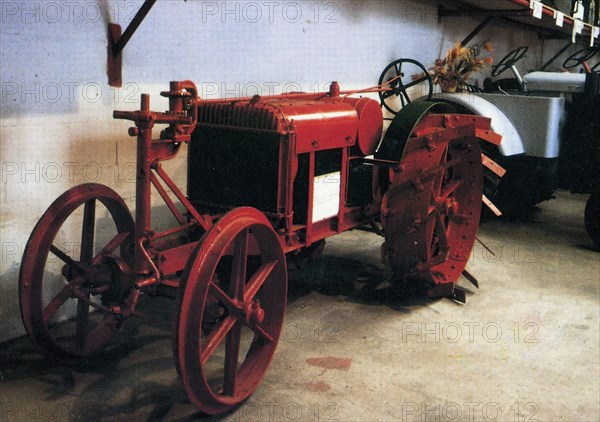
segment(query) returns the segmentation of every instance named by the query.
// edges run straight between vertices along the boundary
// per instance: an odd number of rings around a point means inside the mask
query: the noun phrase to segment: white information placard
[[[339,213],[340,201],[341,177],[341,171],[331,173],[318,176],[315,176],[314,180],[313,203],[313,210],[312,221],[315,222],[323,220],[327,218],[335,216]]]

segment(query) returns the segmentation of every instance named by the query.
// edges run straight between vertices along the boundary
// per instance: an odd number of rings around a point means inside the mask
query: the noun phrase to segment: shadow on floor
[[[153,317],[149,322],[134,317],[125,321],[121,330],[106,348],[97,354],[71,365],[50,362],[41,356],[26,337],[15,339],[3,344],[0,354],[0,380],[6,382],[22,380],[32,384],[32,393],[40,396],[36,400],[65,404],[71,420],[91,421],[126,417],[137,420],[164,420],[166,415],[183,414],[180,420],[198,420],[201,416],[189,402],[176,370],[170,351],[171,335],[171,317],[174,301],[169,298],[142,296],[138,310]],[[410,313],[410,308],[426,306],[434,300],[421,296],[413,289],[385,284],[382,268],[353,259],[331,256],[326,256],[307,265],[304,269],[289,272],[288,303],[293,302],[313,292],[331,296],[345,297],[349,301],[369,305],[383,305],[402,313]],[[214,418],[203,418],[203,420],[219,420]]]

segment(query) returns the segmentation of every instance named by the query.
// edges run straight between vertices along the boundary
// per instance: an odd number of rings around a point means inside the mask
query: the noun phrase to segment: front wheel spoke
[[[112,254],[115,250],[118,247],[130,236],[131,232],[120,232],[111,239],[97,255],[93,257],[92,264],[95,265],[99,264],[101,260],[104,256]]]
[[[394,89],[394,93],[401,99],[403,104],[405,99],[408,100],[408,96],[406,92],[406,87],[400,78],[397,81],[397,85]]]
[[[107,314],[111,314],[115,312],[105,306],[100,304],[93,301],[88,297],[91,292],[87,289],[81,288],[82,289],[77,289],[73,291],[73,295],[79,300],[83,302],[87,303],[87,305],[91,306]]]
[[[64,252],[54,245],[51,245],[49,249],[54,255],[64,262],[69,266],[75,268],[80,271],[85,271],[82,265],[78,262],[77,262],[70,257]]]
[[[248,237],[249,233],[247,228],[240,232],[235,239],[233,261],[231,273],[231,283],[230,288],[231,292],[231,296],[237,299],[241,299],[244,291],[244,287],[246,280],[246,274],[248,251]]]
[[[47,322],[50,317],[55,314],[58,309],[71,297],[73,296],[73,286],[71,282],[62,288],[58,293],[43,310],[42,314],[44,322]]]
[[[224,340],[228,333],[238,320],[232,316],[227,316],[220,325],[214,328],[208,337],[205,345],[203,345],[200,355],[200,359],[201,365],[204,365],[222,342]]]
[[[237,323],[232,328],[227,335],[225,355],[224,378],[223,394],[229,396],[234,396],[236,392],[236,382],[238,366],[239,355],[241,336],[241,324]]]
[[[75,345],[79,350],[85,345],[87,325],[89,313],[89,305],[83,300],[79,298],[77,306],[76,332],[75,339]]]
[[[226,307],[231,314],[236,313],[239,309],[238,305],[234,301],[217,285],[212,281],[209,285],[210,292],[220,303]]]
[[[274,340],[272,336],[265,331],[260,324],[256,324],[256,325],[250,327],[253,331],[265,340],[269,341],[267,342],[271,342]]]
[[[87,263],[91,263],[93,255],[94,243],[95,217],[96,199],[91,199],[85,203],[83,221],[82,227],[81,242],[80,261]]]
[[[277,260],[261,265],[261,266],[252,277],[246,286],[246,290],[243,296],[244,302],[248,302],[252,300],[256,295],[264,283],[270,275],[274,269],[278,262]]]

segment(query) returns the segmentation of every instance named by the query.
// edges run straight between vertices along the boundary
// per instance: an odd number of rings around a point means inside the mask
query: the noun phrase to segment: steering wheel
[[[417,88],[422,82],[427,82],[427,86],[426,95],[428,100],[431,99],[433,92],[433,84],[431,76],[429,72],[422,64],[415,60],[411,59],[398,59],[386,66],[379,79],[379,85],[383,85],[389,81],[393,80],[389,85],[390,89],[385,91],[380,91],[379,95],[381,103],[390,113],[397,114],[400,108],[397,103],[396,98],[400,99],[402,107],[411,102],[409,94],[409,88],[422,89],[422,87]]]
[[[512,67],[516,63],[523,58],[528,50],[528,46],[522,46],[507,54],[493,69],[491,74],[494,78]]]
[[[567,58],[563,64],[564,69],[570,69],[578,66],[592,58],[600,49],[600,46],[594,46],[592,47],[588,47],[578,51],[573,54]]]

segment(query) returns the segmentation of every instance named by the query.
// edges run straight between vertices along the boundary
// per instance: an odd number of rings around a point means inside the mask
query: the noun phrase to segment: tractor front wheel
[[[221,414],[241,403],[256,389],[267,370],[275,351],[282,329],[287,293],[287,273],[285,256],[278,237],[267,218],[259,211],[250,207],[240,207],[229,212],[205,234],[189,260],[180,283],[173,324],[173,349],[175,361],[190,401],[205,414]]]

